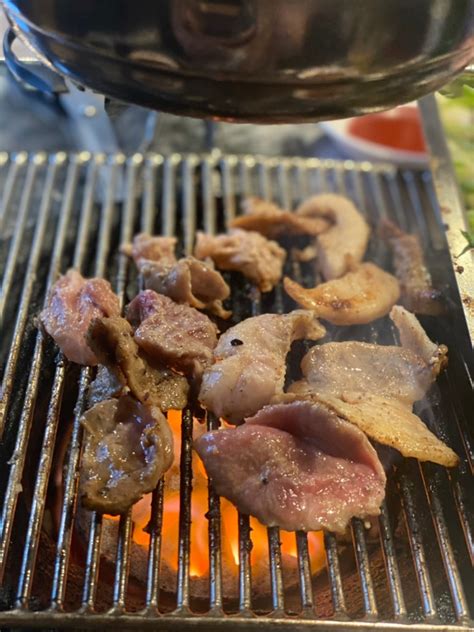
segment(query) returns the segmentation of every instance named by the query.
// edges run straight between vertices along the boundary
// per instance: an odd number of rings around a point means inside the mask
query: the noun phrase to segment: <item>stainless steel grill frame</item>
[[[472,355],[444,233],[444,218],[438,209],[429,172],[398,172],[390,167],[363,163],[212,155],[197,156],[54,154],[0,154],[0,184],[4,185],[0,219],[0,266],[3,270],[0,359],[3,373],[0,427],[3,434],[0,463],[3,473],[1,488],[2,512],[0,527],[1,626],[185,629],[237,629],[369,629],[454,630],[473,628],[474,589],[471,563],[474,559],[472,480],[474,453],[472,441]],[[93,371],[84,367],[78,375],[33,323],[49,286],[71,264],[85,273],[108,277],[123,302],[134,286],[127,259],[118,253],[118,244],[129,240],[137,229],[179,236],[184,252],[191,252],[196,227],[212,232],[219,230],[237,213],[239,196],[254,193],[290,207],[314,191],[339,190],[353,197],[372,222],[386,214],[420,235],[436,282],[452,286],[450,315],[438,321],[427,321],[429,333],[450,345],[450,368],[420,408],[422,415],[459,452],[463,463],[455,472],[407,459],[391,476],[395,490],[389,496],[401,500],[401,527],[387,497],[380,516],[378,545],[371,542],[361,521],[353,520],[351,553],[357,581],[348,587],[340,546],[333,535],[326,534],[327,579],[322,580],[333,601],[330,615],[320,616],[320,588],[313,583],[306,534],[297,532],[299,608],[288,608],[278,528],[268,529],[271,606],[263,615],[252,607],[251,527],[247,516],[239,515],[239,597],[237,607],[229,614],[222,588],[220,500],[209,488],[209,598],[207,611],[197,614],[192,609],[190,590],[190,532],[192,481],[192,410],[184,410],[182,428],[179,547],[175,610],[166,613],[161,607],[159,590],[163,481],[153,493],[147,583],[143,590],[143,609],[132,613],[127,606],[132,523],[130,513],[119,522],[112,597],[106,612],[95,609],[100,586],[102,518],[93,514],[86,549],[80,608],[70,609],[68,591],[82,433],[79,422]],[[54,547],[54,565],[50,576],[40,567],[42,533],[47,521],[47,497],[63,407],[73,408],[72,432],[66,462],[61,519]],[[288,303],[279,286],[269,298],[249,289],[243,302],[233,305],[240,318],[266,311],[283,311]],[[292,258],[287,265],[296,279],[308,281],[308,271]],[[47,583],[48,603],[37,604],[37,582]],[[381,552],[383,577],[374,577],[373,551]],[[370,327],[351,333],[378,340],[380,332]],[[383,261],[384,250],[376,240],[371,245],[371,257]],[[400,542],[408,552],[410,573],[401,562]],[[355,615],[351,606],[355,590],[360,595],[361,607]],[[207,427],[216,428],[219,422],[210,416]]]

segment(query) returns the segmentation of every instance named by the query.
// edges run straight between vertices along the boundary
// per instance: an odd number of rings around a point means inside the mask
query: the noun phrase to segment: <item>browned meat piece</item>
[[[233,229],[227,234],[222,234],[215,236],[198,232],[195,250],[195,256],[200,259],[211,258],[219,269],[239,271],[258,286],[262,292],[269,292],[280,281],[284,262],[286,258],[286,252],[276,242],[268,240],[257,232]]]
[[[348,325],[369,323],[387,314],[399,298],[400,292],[397,279],[372,263],[362,263],[352,271],[348,272],[340,278],[319,285],[308,290],[289,278],[284,278],[284,286],[286,291],[301,307],[312,310],[316,316],[338,325]]]
[[[390,312],[390,317],[398,329],[401,344],[403,348],[410,350],[423,360],[430,367],[435,377],[444,369],[448,361],[447,356],[448,348],[444,345],[438,345],[431,341],[415,316],[401,306],[395,305]]]
[[[99,365],[96,377],[91,383],[88,390],[88,404],[90,408],[95,404],[111,398],[117,397],[123,393],[125,385],[121,382],[118,373],[103,365]]]
[[[447,466],[455,466],[458,461],[457,455],[433,434],[419,418],[411,412],[413,403],[423,397],[435,378],[436,372],[433,365],[407,348],[392,346],[383,346],[353,341],[351,342],[329,343],[313,347],[302,360],[302,368],[305,379],[292,385],[290,391],[300,397],[313,397],[331,409],[339,416],[355,424],[370,437],[380,443],[395,448],[405,456],[414,457],[424,461],[428,460]]]
[[[232,312],[224,309],[222,302],[230,296],[230,288],[221,275],[214,267],[211,261],[204,262],[192,257],[186,257],[170,265],[164,265],[160,262],[142,261],[140,271],[143,277],[145,287],[165,295],[169,297],[178,303],[183,303],[201,310],[207,310],[224,319],[230,318]]]
[[[257,197],[251,197],[245,199],[242,204],[244,214],[234,219],[231,223],[231,227],[251,231],[255,231],[263,235],[268,238],[274,239],[286,235],[304,235],[315,236],[328,229],[330,225],[330,221],[322,217],[304,217],[283,209],[272,203]]]
[[[57,280],[48,293],[45,309],[39,314],[39,319],[45,329],[68,359],[79,364],[90,365],[97,365],[97,359],[86,343],[85,335],[91,321],[96,318],[104,316],[114,316],[120,314],[120,306],[118,297],[114,294],[108,281],[99,278],[85,279],[78,271],[71,269]]]
[[[185,373],[195,379],[200,380],[204,369],[212,363],[213,356],[212,352],[217,343],[218,328],[206,315],[187,305],[177,304],[168,297],[149,290],[144,290],[129,305],[127,313],[129,320],[137,326],[134,337],[139,346],[146,352],[147,356]]]
[[[164,265],[171,265],[176,262],[175,250],[177,241],[176,237],[152,236],[146,233],[141,233],[134,236],[132,244],[122,244],[121,251],[125,254],[133,258],[139,270],[143,261],[153,261],[160,262]]]
[[[173,462],[173,437],[166,419],[158,408],[146,406],[126,394],[118,399],[110,399],[97,404],[83,415],[81,422],[86,431],[85,442],[81,466],[81,478],[80,493],[83,505],[90,509],[114,515],[124,513],[145,494],[153,490],[161,477]]]
[[[205,371],[199,396],[201,403],[213,413],[234,423],[241,423],[244,418],[255,413],[283,392],[286,369],[286,357],[293,341],[301,339],[317,340],[325,335],[325,330],[310,311],[296,310],[288,314],[265,314],[244,320],[224,333],[220,338],[214,352],[215,363]]]
[[[420,241],[416,235],[405,233],[391,221],[385,220],[380,227],[380,234],[388,243],[392,251],[395,274],[399,280],[401,289],[401,302],[409,311],[420,314],[437,316],[444,312],[444,308],[441,291],[433,288],[431,276],[426,266]]]
[[[151,365],[149,360],[145,358],[140,354],[138,345],[134,339],[132,327],[126,319],[120,317],[96,319],[92,322],[87,333],[87,341],[101,363],[113,371],[120,383],[127,387],[134,396],[141,402],[148,405],[158,406],[162,410],[181,409],[186,406],[188,394],[188,383],[184,377],[162,367],[158,365]]]
[[[234,503],[242,513],[254,515],[265,525],[278,526],[288,531],[301,530],[307,531],[323,529],[343,533],[352,517],[364,518],[377,515],[385,494],[385,474],[376,452],[362,431],[341,419],[320,405],[308,402],[296,402],[286,405],[267,406],[236,429],[224,429],[206,433],[195,441],[195,448],[203,460],[214,489]]]
[[[200,261],[192,257],[187,257],[177,260],[175,256],[176,238],[156,236],[141,233],[134,237],[133,244],[122,245],[122,252],[133,257],[139,271],[143,278],[145,288],[154,290],[171,298],[178,303],[184,303],[198,309],[207,310],[224,319],[230,317],[231,312],[223,308],[222,302],[230,296],[230,289],[220,273],[216,271],[211,261]]]
[[[329,219],[333,224],[327,231],[317,236],[316,240],[318,256],[318,266],[326,280],[330,280],[341,277],[353,267],[362,261],[366,250],[370,233],[370,229],[366,221],[350,200],[342,196],[333,194],[323,194],[313,196],[306,200],[297,208],[296,213],[304,217]]]

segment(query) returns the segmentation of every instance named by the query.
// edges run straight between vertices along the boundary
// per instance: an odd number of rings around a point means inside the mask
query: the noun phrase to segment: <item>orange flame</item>
[[[208,482],[204,466],[198,455],[193,454],[193,490],[191,502],[190,559],[190,576],[195,577],[205,576],[209,569],[208,522],[206,515],[208,510]],[[176,571],[178,565],[179,501],[179,489],[166,481],[163,508],[162,543],[161,548],[163,560]],[[224,498],[221,498],[221,528],[222,558],[224,563],[236,569],[239,563],[239,546],[238,513],[234,505]],[[150,537],[146,530],[149,521],[151,505],[151,493],[135,504],[132,510],[132,519],[134,524],[133,539],[139,545],[148,548]],[[268,541],[267,530],[255,517],[250,517],[252,547],[251,556],[253,562],[268,555]],[[325,563],[323,532],[310,532],[308,536],[308,546],[313,572],[320,570]],[[181,411],[168,411],[168,419],[175,439],[175,466],[179,468],[181,437]],[[297,558],[296,534],[280,530],[280,537],[282,557]]]

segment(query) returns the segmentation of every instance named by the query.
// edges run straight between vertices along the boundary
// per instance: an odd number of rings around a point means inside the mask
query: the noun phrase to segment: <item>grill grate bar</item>
[[[395,546],[393,534],[390,524],[390,519],[386,501],[381,506],[381,513],[379,517],[380,539],[384,556],[389,587],[391,595],[394,612],[395,619],[404,619],[407,613],[398,564],[395,552]]]
[[[240,613],[251,613],[251,577],[250,554],[252,544],[250,536],[250,527],[249,516],[239,513],[238,521],[239,535],[239,609]]]
[[[234,218],[236,214],[235,195],[233,184],[235,167],[235,161],[225,158],[220,161],[221,175],[222,197],[224,209],[224,221],[227,229]]]
[[[176,217],[177,213],[176,206],[175,190],[176,168],[175,170],[176,161],[173,157],[169,157],[164,160],[163,171],[163,197],[162,201],[163,209],[163,234],[166,236],[174,236],[176,233]]]
[[[160,558],[162,538],[161,532],[162,528],[163,516],[164,486],[164,479],[162,478],[154,491],[152,496],[150,522],[148,528],[150,536],[149,550],[147,571],[146,604],[146,610],[150,613],[156,613],[158,610],[158,604],[160,580]]]
[[[420,593],[423,611],[425,618],[435,618],[437,614],[432,584],[428,568],[429,568],[422,538],[419,527],[419,522],[416,510],[416,506],[411,484],[406,475],[407,474],[401,474],[398,479],[407,532]]]
[[[308,548],[308,543],[307,534],[301,531],[296,533],[296,538],[298,559],[298,563],[302,609],[308,613],[313,614],[314,603],[311,576],[311,566]]]
[[[186,158],[182,163],[182,186],[183,190],[182,197],[183,212],[182,217],[182,223],[184,246],[184,253],[188,255],[192,254],[194,243],[196,228],[196,202],[195,189],[194,172],[196,161],[192,158]]]
[[[220,504],[219,496],[213,490],[210,481],[208,484],[209,508],[208,515],[209,527],[209,550],[210,554],[209,567],[210,599],[210,610],[217,613],[222,610],[222,565],[221,542],[221,527]],[[218,419],[209,414],[207,421],[207,430],[217,430],[220,424]]]
[[[368,618],[376,618],[378,613],[375,597],[374,587],[370,570],[369,557],[365,538],[363,521],[357,519],[353,519],[352,524],[352,534],[358,571],[361,582],[365,613]]]
[[[268,533],[268,539],[270,563],[270,576],[272,595],[272,606],[275,613],[279,613],[284,611],[284,596],[282,572],[282,564],[280,542],[280,530],[276,527],[270,527],[267,529]]]
[[[0,531],[0,579],[3,578],[17,501],[22,488],[21,482],[37,393],[41,372],[41,366],[43,354],[43,336],[39,331],[36,336],[36,340],[25,398],[16,440],[14,451],[10,460],[11,465],[3,507]],[[58,162],[53,159],[48,168],[45,187],[42,198],[30,256],[25,276],[25,282],[22,293],[19,312],[12,344],[12,349],[19,349],[20,344],[26,323],[28,306],[34,286],[35,272],[41,252],[41,248],[46,229],[50,203],[58,166]],[[9,383],[13,385],[13,374]],[[7,396],[12,392],[10,387]],[[3,405],[7,407],[4,399]]]
[[[146,160],[143,178],[143,198],[141,214],[141,220],[140,231],[150,234],[153,234],[155,213],[156,187],[158,176],[158,168],[162,161],[151,158]]]
[[[177,611],[188,611],[190,595],[189,588],[190,552],[191,499],[192,483],[192,433],[193,419],[191,410],[187,409],[183,411],[182,420],[182,435],[180,469],[180,501],[179,524],[178,567],[177,592]]]
[[[102,533],[102,517],[94,512],[91,515],[87,551],[85,565],[85,573],[83,585],[82,604],[82,610],[85,612],[94,612],[94,607],[96,596],[98,578],[100,563],[100,552]]]
[[[46,426],[37,473],[34,493],[23,557],[17,593],[17,607],[26,607],[31,593],[31,587],[36,559],[42,522],[46,499],[47,488],[52,462],[64,384],[66,362],[62,354],[57,364],[47,416]],[[65,187],[63,202],[61,206],[57,231],[55,238],[47,284],[49,288],[57,275],[66,236],[66,232],[71,216],[75,191],[79,173],[79,163],[75,161],[69,165]]]
[[[345,618],[347,614],[343,585],[339,561],[339,557],[336,538],[332,533],[324,533],[324,540],[330,586],[331,592],[335,615],[341,618]]]
[[[0,438],[3,434],[12,391],[14,378],[21,347],[21,341],[26,327],[28,315],[28,309],[33,289],[33,276],[41,250],[42,237],[47,219],[48,206],[44,203],[44,196],[33,240],[32,248],[25,275],[26,282],[23,289],[18,310],[12,342],[2,382],[2,397],[0,407]],[[29,207],[29,203],[36,173],[40,164],[44,164],[44,156],[40,155],[29,164],[25,183],[20,203],[13,241],[10,248],[4,274],[0,296],[0,323],[5,322],[4,310],[14,273],[14,269],[21,244]],[[56,165],[54,161],[48,169],[49,183],[52,188],[51,177],[52,171],[55,175]]]
[[[47,158],[45,154],[37,154],[33,160],[29,162],[24,186],[22,194],[12,240],[10,245],[1,287],[0,300],[0,321],[3,321],[3,316],[7,299],[10,292],[15,270],[22,246],[24,233],[27,223],[31,200],[36,179],[39,170],[46,162]],[[49,170],[51,174],[51,164]]]
[[[15,155],[9,165],[6,179],[3,187],[0,205],[0,234],[3,234],[4,224],[8,214],[8,211],[19,173],[27,163],[28,157],[26,152],[20,152],[19,154]],[[1,167],[3,167],[5,163],[3,161]]]
[[[449,586],[452,596],[457,620],[460,622],[467,622],[469,618],[469,610],[459,573],[452,546],[450,540],[442,506],[437,489],[439,485],[439,473],[432,464],[420,464],[420,469],[425,488],[431,507],[431,513],[448,581]]]
[[[127,589],[128,575],[130,555],[129,556],[130,549],[132,525],[131,514],[131,509],[127,514],[121,515],[119,523],[119,529],[117,546],[116,565],[114,583],[113,602],[113,606],[110,612],[112,614],[121,614],[125,609],[125,601]]]

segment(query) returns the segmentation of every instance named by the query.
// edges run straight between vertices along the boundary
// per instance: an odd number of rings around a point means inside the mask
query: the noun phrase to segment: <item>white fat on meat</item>
[[[316,316],[337,325],[343,325],[366,324],[387,314],[397,301],[400,295],[399,283],[396,278],[371,262],[360,264],[340,278],[328,281],[308,290],[286,276],[284,280],[284,287],[287,293],[303,308],[312,310]]]
[[[343,534],[352,517],[366,518],[377,515],[385,494],[386,477],[376,452],[363,432],[318,404],[306,402],[266,406],[253,417],[236,429],[223,429],[206,433],[195,441],[194,446],[202,460],[216,492],[232,501],[242,513],[255,516],[265,525],[276,526],[289,531],[307,531],[323,529]]]
[[[38,317],[47,332],[54,340],[66,357],[73,362],[84,365],[96,365],[98,361],[95,355],[86,342],[86,333],[90,324],[95,318],[120,315],[120,305],[119,300],[112,290],[109,282],[104,279],[96,278],[86,279],[78,271],[71,269],[57,280],[48,292],[45,307]]]
[[[326,280],[330,280],[341,277],[353,267],[362,261],[366,251],[370,234],[370,228],[362,215],[349,199],[340,195],[326,193],[313,196],[304,201],[296,210],[296,214],[313,218],[322,217],[330,220],[332,224],[326,231],[317,236],[316,240],[318,256],[318,266]]]
[[[245,417],[252,415],[283,392],[286,370],[286,357],[293,341],[301,339],[317,340],[325,335],[325,330],[309,310],[296,310],[288,314],[265,314],[247,319],[230,329],[221,336],[214,352],[214,364],[204,372],[199,399],[204,406],[216,415],[234,423],[241,423]]]

